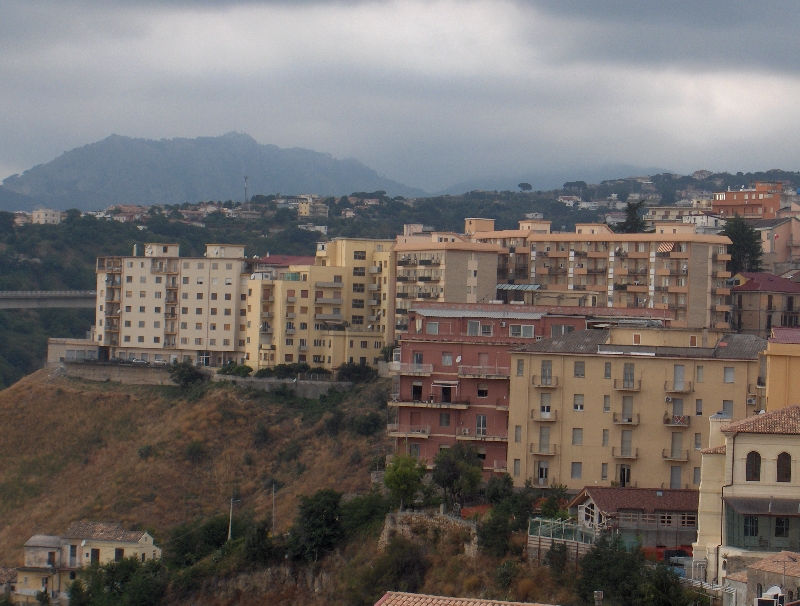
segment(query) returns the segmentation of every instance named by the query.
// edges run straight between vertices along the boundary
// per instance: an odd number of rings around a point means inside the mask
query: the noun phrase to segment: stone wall
[[[430,514],[422,512],[399,512],[387,514],[382,532],[378,544],[380,550],[384,549],[392,537],[398,535],[413,541],[419,539],[423,533],[438,532],[445,534],[454,532],[465,533],[469,538],[464,544],[465,555],[474,556],[477,552],[477,527],[475,523],[450,516],[439,514]]]
[[[245,378],[228,375],[219,375],[215,373],[209,376],[212,381],[228,381],[237,385],[270,391],[283,386],[293,390],[297,396],[318,399],[320,395],[326,394],[332,389],[339,391],[347,391],[352,387],[352,383],[337,381],[313,381],[299,380],[295,382],[293,379],[258,378],[250,377]]]

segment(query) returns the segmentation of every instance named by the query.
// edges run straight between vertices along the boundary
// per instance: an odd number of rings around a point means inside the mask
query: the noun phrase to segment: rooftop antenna
[[[244,202],[245,206],[248,202],[247,189],[247,182],[249,177],[246,174],[244,177]]]

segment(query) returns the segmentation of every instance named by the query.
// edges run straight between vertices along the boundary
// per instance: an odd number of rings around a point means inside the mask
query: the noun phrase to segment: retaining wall
[[[453,532],[466,532],[470,539],[464,543],[464,550],[466,555],[473,556],[477,554],[477,527],[475,523],[440,514],[430,514],[422,512],[398,512],[387,514],[385,520],[384,527],[378,542],[379,549],[385,549],[391,537],[398,534],[410,540],[414,540],[420,536],[420,529],[441,531],[443,534]]]

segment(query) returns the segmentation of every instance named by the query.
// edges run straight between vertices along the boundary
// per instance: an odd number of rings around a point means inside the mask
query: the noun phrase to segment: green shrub
[[[152,445],[145,445],[140,447],[137,452],[139,457],[142,459],[147,459],[152,453]]]
[[[507,560],[499,565],[496,569],[494,575],[496,585],[501,589],[505,590],[509,588],[519,573],[519,565],[513,560]]]
[[[377,370],[365,364],[348,363],[340,365],[337,374],[337,379],[340,381],[349,381],[353,383],[357,383],[368,382],[374,379],[377,375]]]
[[[270,440],[270,434],[269,429],[263,421],[259,420],[256,425],[254,432],[253,440],[255,448],[261,448],[269,444]]]
[[[193,464],[196,464],[202,461],[206,455],[206,450],[204,444],[199,440],[193,440],[186,446],[185,455],[188,461]]]
[[[379,414],[375,412],[371,412],[364,415],[357,416],[353,418],[351,424],[353,432],[362,436],[368,437],[384,431],[385,427],[383,417]]]

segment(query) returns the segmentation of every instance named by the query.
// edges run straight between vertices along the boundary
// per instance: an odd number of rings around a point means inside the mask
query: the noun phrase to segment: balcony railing
[[[558,376],[548,375],[540,376],[542,375],[533,375],[532,380],[532,386],[540,388],[550,388],[554,389],[558,387]]]
[[[462,377],[470,377],[487,378],[491,377],[500,378],[508,378],[510,375],[510,367],[472,366],[463,365],[458,367],[458,375]]]
[[[418,425],[411,425],[392,423],[387,425],[387,431],[390,437],[427,437],[430,433],[430,426]]]
[[[664,460],[673,461],[685,462],[689,460],[689,450],[662,449],[662,457]]]
[[[619,425],[639,425],[640,421],[640,417],[639,413],[634,414],[632,413],[625,415],[621,413],[612,413],[612,423]]]
[[[641,379],[614,379],[613,388],[619,391],[641,391]]]
[[[491,431],[482,428],[478,429],[466,428],[462,428],[460,432],[456,436],[456,440],[481,441],[493,441],[495,442],[507,440],[507,430],[504,429],[500,430],[496,429]]]
[[[530,416],[532,421],[541,422],[558,422],[558,411],[543,412],[539,410],[530,410]]]
[[[638,459],[638,448],[624,448],[612,447],[612,457],[618,459]]]
[[[541,444],[541,445],[530,443],[530,454],[542,456],[555,456],[557,453],[557,448],[556,444]]]
[[[663,423],[668,426],[675,427],[689,427],[691,422],[691,416],[687,415],[666,415],[663,419]]]
[[[689,393],[693,391],[692,381],[666,381],[665,384],[664,391],[670,393]]]
[[[373,274],[382,273],[382,266],[370,266],[368,270],[369,270],[369,273]]]
[[[425,376],[430,375],[433,371],[433,364],[419,364],[409,363],[391,362],[389,365],[389,370],[401,373],[399,374]]]
[[[336,305],[340,305],[344,302],[342,298],[337,298],[321,297],[315,299],[315,303],[321,304]]]

